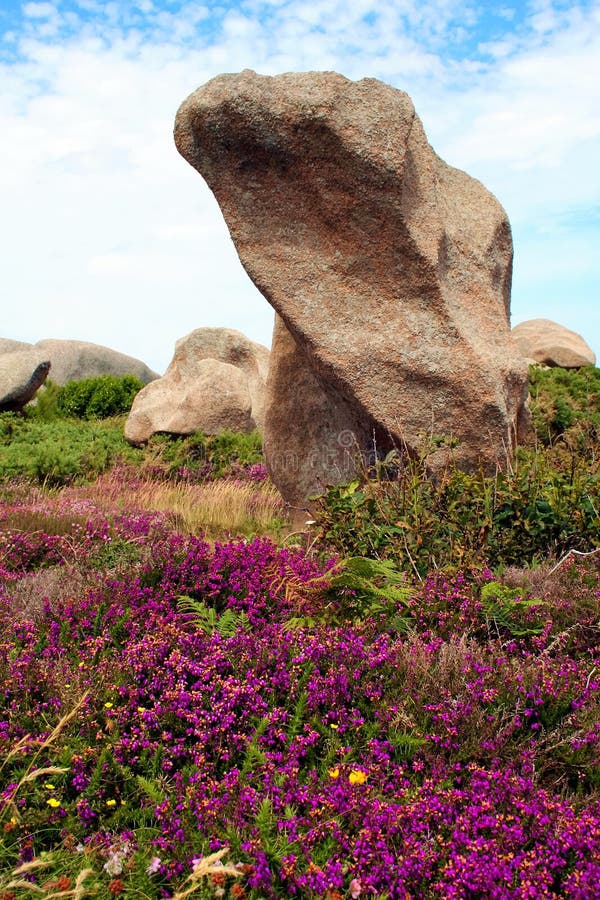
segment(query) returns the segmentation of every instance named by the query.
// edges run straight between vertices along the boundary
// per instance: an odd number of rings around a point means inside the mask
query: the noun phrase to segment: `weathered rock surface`
[[[34,345],[26,342],[4,338],[0,338],[0,354],[1,354],[29,349]]]
[[[179,151],[204,177],[218,200],[243,265],[254,282],[279,315],[271,355],[264,437],[267,461],[272,477],[288,501],[298,504],[327,484],[350,477],[359,465],[356,452],[387,451],[393,446],[417,452],[428,435],[446,435],[458,444],[451,454],[464,468],[505,462],[517,434],[526,425],[527,372],[510,339],[509,314],[513,246],[508,219],[498,202],[478,181],[444,163],[431,149],[409,96],[373,79],[352,82],[334,73],[306,73],[266,77],[248,71],[216,77],[190,96],[178,109],[174,136]],[[432,471],[446,464],[449,449],[430,454]]]
[[[594,353],[581,335],[551,320],[541,318],[524,321],[513,327],[512,334],[522,355],[525,359],[551,366],[567,368],[578,368],[584,366],[595,366],[596,358]]]
[[[142,361],[104,346],[77,340],[43,339],[33,346],[51,360],[52,368],[51,380],[60,386],[70,381],[77,381],[103,375],[121,376],[130,374],[136,376],[144,385],[160,377]]]
[[[249,340],[240,332],[231,329],[201,328],[177,341],[174,356],[164,376],[148,385],[136,396],[125,427],[125,437],[133,444],[145,443],[154,433],[163,432],[187,435],[201,429],[205,434],[216,434],[226,429],[247,432],[263,426],[265,385],[269,362],[269,352],[267,348]]]
[[[0,411],[19,411],[32,399],[38,389],[44,382],[50,370],[50,361],[39,352],[35,350],[25,349],[0,354]]]

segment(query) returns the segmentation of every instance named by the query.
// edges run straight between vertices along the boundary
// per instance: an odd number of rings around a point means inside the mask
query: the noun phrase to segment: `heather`
[[[51,487],[14,479],[5,483],[0,506],[0,897],[74,897],[391,898],[594,898],[600,877],[600,572],[592,521],[572,525],[582,537],[572,548],[540,539],[538,564],[523,567],[521,559],[485,560],[488,535],[482,530],[479,542],[429,569],[417,543],[377,544],[371,527],[395,524],[345,508],[348,547],[340,546],[342,528],[326,505],[302,534],[231,529],[212,534],[175,506],[170,491],[193,492],[216,483],[263,492],[269,485],[246,462],[230,478],[178,473],[165,458],[151,466],[117,464],[90,482]],[[366,484],[340,489],[336,504],[360,494],[380,505],[403,480],[378,473]],[[565,449],[553,444],[542,465],[563,478]],[[519,525],[508,523],[509,538],[490,525],[493,540],[513,547]],[[422,541],[436,560],[441,547],[424,528]],[[451,546],[461,548],[457,525]]]

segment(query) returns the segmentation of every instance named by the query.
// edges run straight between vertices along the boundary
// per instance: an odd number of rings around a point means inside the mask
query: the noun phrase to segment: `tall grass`
[[[229,534],[250,536],[258,533],[273,536],[280,535],[284,517],[284,503],[278,491],[270,484],[262,483],[258,484],[235,481],[222,480],[197,484],[171,483],[149,483],[136,493],[136,502],[144,509],[171,514],[180,530],[192,534],[205,533],[208,537],[219,538]]]

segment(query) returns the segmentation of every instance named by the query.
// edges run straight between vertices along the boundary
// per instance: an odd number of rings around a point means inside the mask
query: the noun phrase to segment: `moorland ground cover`
[[[492,478],[450,471],[436,486],[427,482],[425,460],[387,459],[366,481],[330,490],[304,534],[286,533],[283,510],[266,478],[255,437],[159,439],[143,454],[120,443],[119,420],[75,421],[42,406],[30,419],[4,416],[0,427],[0,617],[0,897],[262,897],[357,898],[595,897],[600,879],[600,579],[595,370],[570,375],[537,373],[533,377],[535,431],[510,471]],[[217,498],[209,521],[198,512],[212,492]],[[66,454],[49,453],[62,434]],[[71,429],[78,433],[78,446],[63,437]]]

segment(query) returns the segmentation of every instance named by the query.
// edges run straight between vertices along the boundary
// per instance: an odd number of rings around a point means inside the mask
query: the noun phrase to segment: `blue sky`
[[[336,70],[350,78],[376,77],[410,93],[434,149],[448,162],[481,179],[503,204],[512,223],[515,252],[512,307],[513,323],[535,317],[551,318],[581,333],[600,357],[600,7],[598,0],[475,3],[464,0],[242,0],[172,0],[3,2],[0,8],[0,240],[2,246],[0,336],[35,341],[49,336],[96,341],[141,358],[161,372],[168,366],[175,340],[199,326],[235,326],[260,343],[270,344],[273,312],[242,271],[217,205],[202,179],[177,155],[171,136],[176,107],[190,92],[216,74],[250,68],[265,74],[314,69]]]

